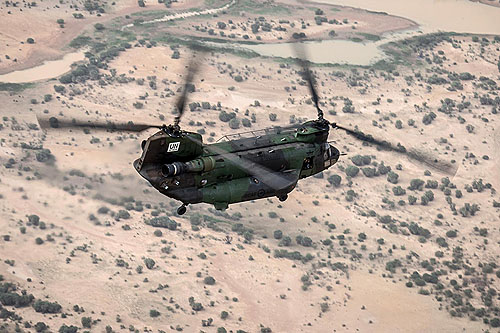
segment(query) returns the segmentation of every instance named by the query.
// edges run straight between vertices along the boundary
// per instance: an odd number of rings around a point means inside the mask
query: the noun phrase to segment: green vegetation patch
[[[374,34],[358,32],[360,33],[357,34],[363,37],[367,40],[374,41],[379,41],[381,39],[380,36]]]
[[[25,89],[33,87],[35,85],[32,83],[8,83],[0,82],[0,91],[19,92]]]

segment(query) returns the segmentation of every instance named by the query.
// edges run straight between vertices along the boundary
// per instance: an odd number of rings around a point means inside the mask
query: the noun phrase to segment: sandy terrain
[[[500,187],[500,132],[498,128],[498,41],[492,36],[459,36],[427,43],[413,41],[393,48],[406,63],[390,69],[380,64],[371,68],[314,67],[326,119],[373,135],[454,162],[459,171],[450,176],[405,157],[364,145],[336,129],[329,135],[334,145],[347,155],[321,177],[303,179],[284,203],[274,198],[232,205],[222,214],[206,204],[191,206],[182,218],[174,213],[179,203],[155,192],[134,170],[131,163],[140,153],[140,141],[155,132],[151,130],[138,134],[73,131],[41,131],[36,125],[36,114],[77,119],[169,123],[173,120],[172,110],[191,52],[182,45],[151,45],[152,38],[133,45],[108,62],[99,79],[66,84],[51,79],[20,91],[1,91],[2,115],[0,122],[0,283],[10,282],[40,300],[59,303],[63,308],[55,314],[36,313],[33,303],[23,307],[2,305],[0,331],[36,331],[34,325],[42,321],[55,333],[65,324],[94,332],[145,331],[224,332],[239,332],[475,332],[498,331],[499,243],[500,198],[495,190]],[[216,108],[187,111],[181,124],[185,130],[204,132],[204,142],[249,128],[232,129],[218,118],[221,111],[235,112],[239,119],[256,117],[250,129],[289,124],[291,118],[313,119],[317,115],[294,64],[214,52],[197,55],[203,63],[194,82],[196,89],[189,102],[208,102]],[[388,175],[347,177],[345,171],[358,154],[371,156],[370,168],[383,163],[399,176],[395,184],[388,181]],[[146,223],[155,216],[168,217],[178,223],[176,230],[152,227]],[[312,255],[311,261],[276,258],[275,251],[284,249]],[[55,158],[54,164],[39,162],[42,145]],[[292,239],[288,247],[273,237],[276,229]],[[302,246],[295,241],[297,236],[311,237],[312,246]],[[431,186],[412,190],[413,179],[421,179]],[[354,113],[342,112],[347,96],[352,102]],[[337,188],[328,181],[336,173],[343,179]],[[119,4],[114,15],[130,9],[127,4]],[[470,73],[475,77],[454,78],[453,73]],[[473,216],[465,204],[480,206]],[[205,21],[209,24],[225,19],[222,15]],[[147,257],[156,262],[151,269],[146,268]],[[407,193],[395,195],[396,185]],[[277,121],[270,121],[269,113],[277,114]],[[181,32],[183,24],[169,27]],[[241,74],[242,83],[233,79]]]

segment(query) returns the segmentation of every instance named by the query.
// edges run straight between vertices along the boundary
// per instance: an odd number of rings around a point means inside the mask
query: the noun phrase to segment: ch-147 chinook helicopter
[[[314,104],[318,112],[318,118],[299,125],[287,127],[277,127],[224,136],[214,144],[204,144],[200,134],[183,130],[179,126],[197,65],[192,62],[189,68],[183,91],[176,104],[179,114],[171,125],[157,125],[126,123],[95,123],[61,120],[54,117],[39,120],[41,128],[60,128],[83,127],[97,129],[138,132],[151,128],[159,128],[157,132],[141,143],[142,155],[133,164],[137,172],[162,194],[183,202],[176,212],[180,215],[184,214],[188,204],[205,203],[213,204],[217,210],[227,209],[229,204],[270,197],[275,197],[284,202],[299,180],[326,170],[338,161],[340,154],[338,149],[328,143],[329,129],[341,129],[357,139],[390,150],[407,155],[428,165],[442,168],[443,163],[412,152],[407,152],[403,146],[396,146],[326,120],[319,105],[319,99],[315,86],[315,82],[306,60],[297,59],[302,68],[302,75],[308,86]]]

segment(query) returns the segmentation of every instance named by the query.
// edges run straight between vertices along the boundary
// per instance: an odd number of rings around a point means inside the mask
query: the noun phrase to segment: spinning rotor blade
[[[415,149],[407,150],[405,147],[398,143],[396,146],[384,140],[379,140],[370,135],[341,126],[335,123],[331,123],[332,127],[342,129],[348,134],[361,141],[373,144],[386,150],[402,154],[429,167],[449,175],[454,176],[458,169],[458,167],[446,161],[438,159]]]
[[[184,84],[181,96],[180,95],[175,104],[179,114],[175,119],[175,125],[178,125],[182,116],[183,115],[187,100],[187,96],[188,92],[194,92],[192,83],[194,76],[198,70],[200,63],[196,59],[194,54],[189,63],[187,73]]]
[[[147,124],[136,124],[131,121],[124,123],[100,122],[89,122],[78,121],[74,119],[70,120],[59,119],[55,117],[46,118],[37,116],[38,123],[42,129],[51,129],[74,128],[84,128],[100,130],[129,131],[127,132],[140,132],[150,128],[161,128],[160,126]]]
[[[317,93],[317,90],[315,86],[315,79],[309,67],[309,61],[307,60],[307,56],[304,48],[302,44],[294,43],[295,51],[297,57],[297,61],[302,68],[302,73],[303,79],[307,82],[311,96],[313,102],[318,112],[318,119],[323,120],[323,112],[319,106],[319,97]]]
[[[283,190],[295,184],[298,179],[298,172],[276,172],[249,160],[234,153],[228,152],[225,150],[214,145],[203,145],[203,148],[211,152],[219,155],[230,162],[268,186],[277,191]],[[200,141],[188,136],[189,139],[199,144],[203,144]]]

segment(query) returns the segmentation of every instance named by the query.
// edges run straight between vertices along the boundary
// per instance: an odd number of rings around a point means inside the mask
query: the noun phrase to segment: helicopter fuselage
[[[215,143],[204,146],[198,133],[179,131],[175,133],[161,129],[142,144],[143,152],[141,157],[134,162],[134,167],[146,180],[162,194],[180,201],[185,205],[203,202],[213,204],[216,209],[226,209],[229,204],[275,196],[282,200],[287,199],[287,194],[295,188],[298,180],[318,173],[335,164],[339,157],[339,150],[327,143],[328,133],[328,126],[323,126],[313,120],[293,129],[274,128],[226,136]],[[266,177],[256,176],[256,169],[265,170]],[[279,178],[279,182],[273,181]]]

